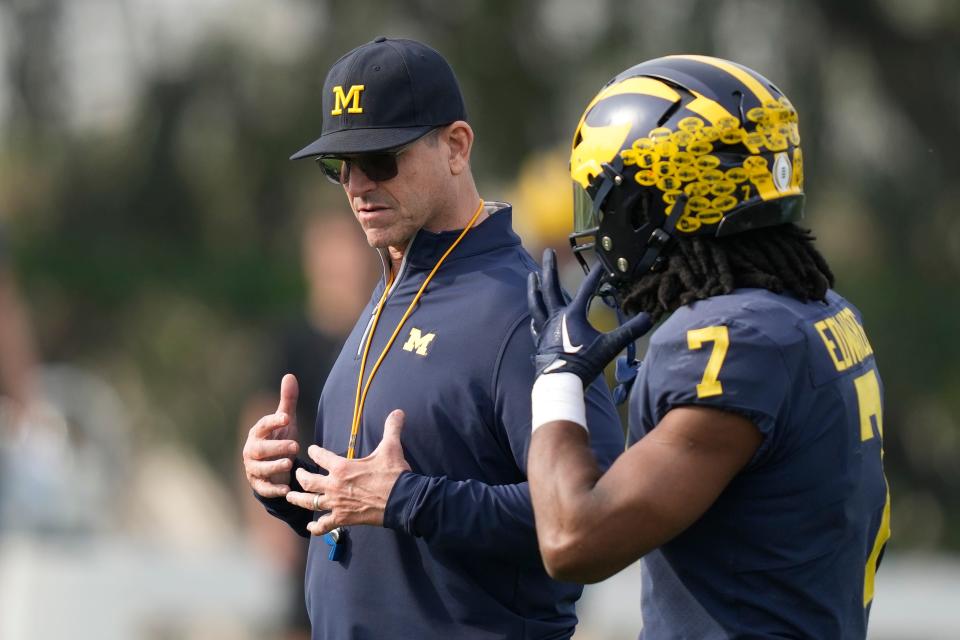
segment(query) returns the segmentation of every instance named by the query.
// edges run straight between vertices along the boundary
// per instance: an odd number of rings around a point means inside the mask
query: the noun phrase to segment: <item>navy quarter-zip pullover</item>
[[[537,267],[511,228],[512,209],[503,203],[488,203],[494,213],[467,234],[441,266],[380,366],[363,407],[356,457],[369,455],[381,440],[386,416],[397,407],[407,414],[401,440],[411,471],[400,475],[386,506],[384,527],[350,526],[346,553],[341,561],[327,560],[328,546],[321,538],[312,538],[306,571],[306,592],[314,639],[333,640],[388,638],[453,640],[570,638],[576,623],[575,607],[582,585],[553,581],[546,573],[539,554],[525,470],[531,429],[530,392],[534,378],[533,346],[526,300],[526,278]],[[379,282],[325,383],[315,430],[315,442],[340,455],[346,455],[363,344],[387,279]],[[365,377],[430,270],[460,233],[419,231],[412,240],[372,337]],[[623,431],[604,381],[599,378],[586,392],[591,445],[604,470],[623,449]],[[279,499],[263,500],[270,512],[286,521],[302,536],[314,514]]]

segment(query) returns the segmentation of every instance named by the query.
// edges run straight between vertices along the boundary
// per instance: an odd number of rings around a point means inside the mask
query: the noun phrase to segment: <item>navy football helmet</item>
[[[678,55],[650,60],[625,70],[603,87],[586,108],[574,133],[569,170],[574,183],[574,232],[570,237],[571,246],[586,271],[589,267],[582,252],[595,249],[605,268],[604,282],[619,291],[654,267],[673,237],[704,235],[718,237],[801,219],[803,208],[803,167],[797,112],[783,93],[765,77],[748,68],[717,57]]]

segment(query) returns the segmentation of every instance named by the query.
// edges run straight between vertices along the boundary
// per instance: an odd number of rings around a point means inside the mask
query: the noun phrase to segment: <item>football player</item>
[[[538,351],[528,472],[540,547],[549,574],[562,580],[597,582],[642,558],[642,638],[864,638],[874,590],[874,576],[889,534],[889,494],[882,466],[883,405],[881,380],[859,311],[831,288],[835,279],[808,232],[795,225],[803,213],[803,163],[797,112],[782,91],[757,72],[728,60],[683,54],[656,59],[629,68],[609,82],[586,107],[573,138],[570,168],[576,194],[574,251],[584,265],[589,251],[598,257],[576,297],[567,303],[558,285],[554,255],[547,251],[541,275],[530,278],[529,299]],[[582,390],[622,348],[646,332],[658,322],[630,393],[628,450],[603,474],[588,448],[590,425],[584,416]],[[595,293],[614,301],[628,319],[614,332],[602,335],[587,323],[586,308]]]

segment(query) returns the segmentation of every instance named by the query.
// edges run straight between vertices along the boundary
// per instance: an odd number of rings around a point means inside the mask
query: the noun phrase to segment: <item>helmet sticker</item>
[[[773,172],[773,177],[774,183],[778,191],[783,192],[790,188],[791,184],[791,177],[792,171],[791,164],[786,152],[781,152],[776,154],[774,161]]]

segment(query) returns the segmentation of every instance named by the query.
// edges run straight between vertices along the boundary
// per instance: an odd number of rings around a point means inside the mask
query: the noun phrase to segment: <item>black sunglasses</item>
[[[437,134],[442,127],[436,127],[416,140],[396,149],[377,152],[345,156],[320,156],[316,158],[318,165],[328,180],[334,184],[345,185],[349,180],[351,168],[355,164],[371,181],[382,182],[395,178],[399,172],[397,158],[419,141]]]
[[[346,184],[349,180],[351,168],[355,164],[371,181],[380,182],[390,180],[398,175],[397,157],[409,147],[405,147],[398,150],[363,154],[354,156],[336,157],[320,157],[316,158],[318,164],[324,174],[332,183],[340,185]]]

